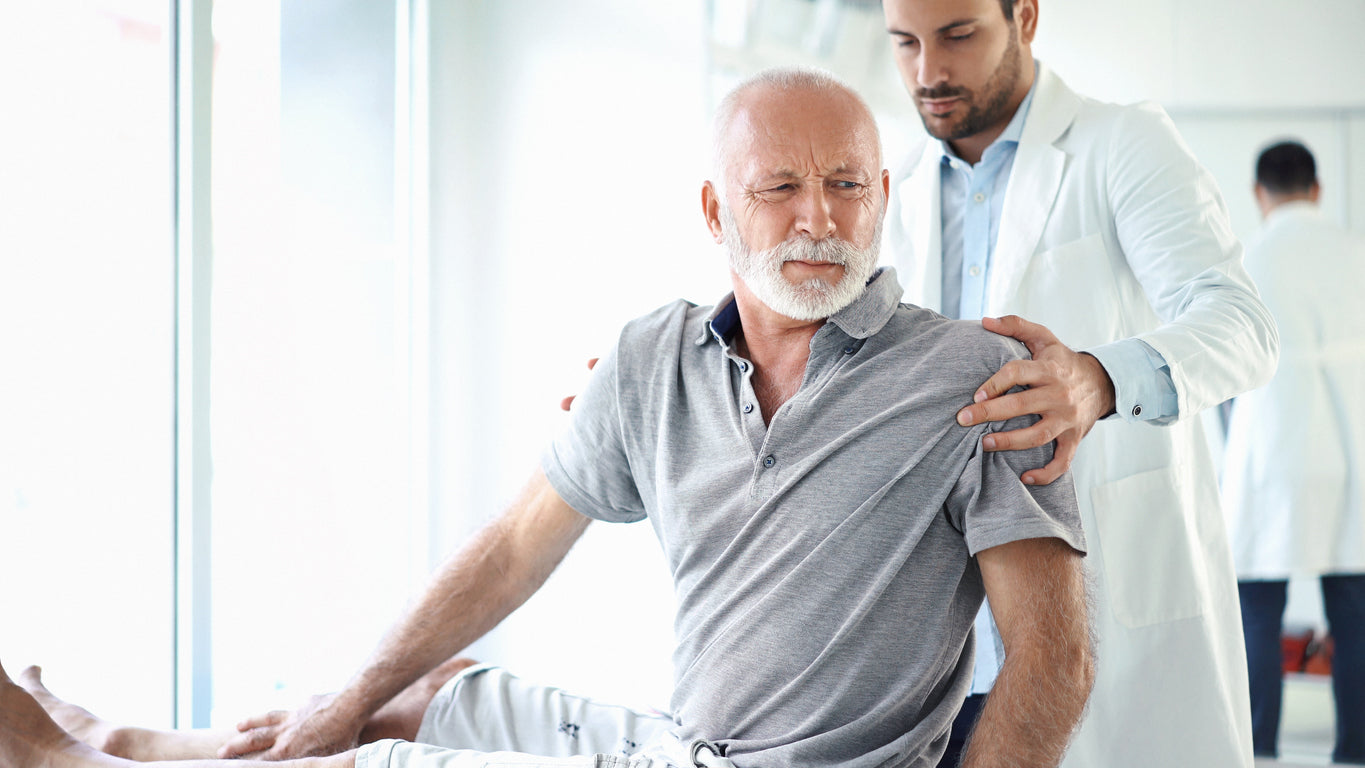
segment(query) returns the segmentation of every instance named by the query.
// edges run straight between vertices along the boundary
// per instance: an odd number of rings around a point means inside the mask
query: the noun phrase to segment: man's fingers
[[[290,717],[291,712],[284,710],[274,710],[263,714],[250,717],[239,722],[235,728],[240,732],[244,732],[261,727],[278,725],[286,721]]]
[[[560,405],[561,410],[568,412],[571,408],[573,402],[576,396],[572,395],[562,399]],[[588,359],[587,366],[589,370],[594,369],[600,358],[595,357]]]
[[[1026,471],[1021,477],[1024,483],[1028,485],[1045,485],[1050,484],[1059,478],[1069,469],[1078,447],[1079,441],[1075,436],[1074,431],[1069,431],[1058,437],[1053,460],[1044,467],[1040,469]]]
[[[1028,360],[1013,360],[1003,366],[982,384],[974,395],[975,405],[964,408],[958,415],[959,423],[966,426],[1033,413],[1042,413],[1037,410],[1019,410],[1013,406],[1006,408],[991,403],[1005,401],[1019,394],[1005,394],[1015,387],[1036,387],[1056,381],[1056,368],[1051,363]]]
[[[223,758],[234,758],[265,750],[274,745],[275,741],[275,732],[269,728],[256,728],[244,732],[226,742],[219,750],[218,757]]]
[[[1016,315],[1007,315],[999,318],[982,318],[982,324],[985,329],[998,334],[1011,337],[1025,344],[1032,355],[1036,357],[1047,346],[1058,343],[1057,337],[1045,326],[1028,321]]]
[[[957,415],[957,422],[963,426],[971,426],[988,422],[1003,421],[1021,416],[1035,414],[1045,414],[1050,404],[1046,398],[1047,394],[1043,389],[1025,389],[989,399],[981,400],[960,410]]]
[[[1004,451],[1023,450],[1047,444],[1053,441],[1057,436],[1053,428],[1053,422],[1045,419],[1037,422],[1028,427],[1009,431],[989,433],[982,438],[982,447],[988,451]]]

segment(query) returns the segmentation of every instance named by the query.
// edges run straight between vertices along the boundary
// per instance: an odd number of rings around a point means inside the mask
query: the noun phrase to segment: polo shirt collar
[[[891,319],[899,305],[903,291],[892,267],[880,267],[874,273],[863,292],[850,304],[827,319],[851,338],[865,339],[877,333]],[[728,344],[740,326],[740,317],[732,291],[718,303],[707,318],[706,329],[695,342],[699,347],[713,338],[723,345]]]

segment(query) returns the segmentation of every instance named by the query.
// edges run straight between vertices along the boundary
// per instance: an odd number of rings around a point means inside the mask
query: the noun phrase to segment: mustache
[[[773,249],[779,263],[790,261],[802,261],[843,265],[859,255],[860,250],[850,243],[835,236],[827,237],[817,240],[802,236],[798,236],[784,241]]]
[[[945,83],[931,88],[923,88],[915,90],[915,96],[920,99],[937,99],[952,98],[967,95],[967,89],[961,86],[951,86]]]

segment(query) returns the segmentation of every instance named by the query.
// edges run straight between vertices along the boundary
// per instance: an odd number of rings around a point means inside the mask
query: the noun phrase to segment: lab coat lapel
[[[1069,127],[1079,107],[1079,98],[1045,67],[1040,66],[1038,86],[1020,139],[1007,188],[991,271],[986,310],[988,314],[999,315],[1011,312],[1022,281],[1040,241],[1043,230],[1057,198],[1063,178],[1068,156],[1053,144]]]
[[[900,277],[904,282],[906,300],[935,311],[941,311],[941,190],[939,164],[942,154],[939,142],[927,140],[918,158],[908,161],[915,164],[914,170],[902,179],[896,192],[901,201],[897,214],[901,217],[901,232],[910,233],[910,248],[900,251],[909,257],[908,262],[897,266],[906,273]]]

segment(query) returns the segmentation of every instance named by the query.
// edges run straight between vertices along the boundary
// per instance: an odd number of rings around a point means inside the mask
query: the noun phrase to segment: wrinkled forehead
[[[871,179],[878,175],[881,164],[879,140],[871,117],[855,99],[839,92],[765,89],[745,97],[736,111],[725,137],[727,161],[726,174],[732,182],[742,186],[765,176],[776,174],[825,177],[835,173],[853,173]]]

